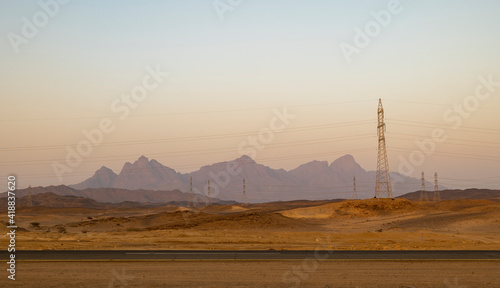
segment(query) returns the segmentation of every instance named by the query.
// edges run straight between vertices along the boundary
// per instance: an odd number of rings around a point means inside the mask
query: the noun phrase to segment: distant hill
[[[133,163],[125,163],[120,173],[116,174],[110,169],[102,166],[91,178],[69,187],[77,189],[98,188],[116,188],[134,190],[172,190],[189,191],[189,180],[193,177],[193,188],[207,196],[207,180],[211,180],[211,195],[227,201],[242,201],[242,180],[246,179],[246,193],[248,201],[254,203],[276,201],[307,200],[319,200],[352,197],[353,177],[356,177],[358,198],[372,198],[374,194],[376,171],[365,171],[350,154],[337,159],[330,164],[326,161],[312,161],[289,171],[282,169],[274,169],[256,162],[248,156],[243,156],[232,161],[221,162],[205,166],[196,171],[186,174],[179,173],[153,159],[142,156]],[[402,175],[398,173],[391,173],[393,188],[393,194],[397,196],[420,187],[420,180]],[[228,167],[235,167],[236,173],[229,175]]]
[[[469,199],[480,199],[496,201],[500,201],[500,190],[480,189],[472,188],[474,189],[458,190],[460,189],[448,190],[444,190],[439,192],[441,200],[446,200]],[[409,200],[420,200],[421,191],[416,191],[399,196],[396,198],[405,198]],[[428,199],[432,200],[434,196],[434,192],[428,191],[424,193],[426,193]]]
[[[89,198],[76,196],[62,196],[49,192],[47,193],[43,193],[32,195],[32,205],[39,207],[70,208],[80,208],[103,209],[108,209],[122,207],[140,207],[142,204],[135,202],[123,202],[119,204],[101,203]],[[24,196],[16,199],[16,207],[28,207],[28,196]],[[0,207],[7,207],[7,197],[2,197],[0,200]]]
[[[83,191],[75,190],[74,193],[79,194],[93,195],[100,194],[100,199],[111,199],[124,198],[129,199],[152,200],[150,201],[136,201],[126,200],[122,202],[113,202],[105,203],[85,196],[65,195],[59,195],[52,192],[41,192],[47,190],[57,191],[57,193],[63,193],[74,190],[62,185],[61,186],[41,187],[32,188],[32,205],[38,207],[72,208],[108,209],[121,208],[156,207],[161,205],[184,206],[188,205],[183,192],[178,198],[173,197],[165,198],[172,192],[177,195],[178,191],[164,191],[130,190],[110,188],[106,189],[87,189]],[[473,189],[457,190],[446,190],[440,191],[441,200],[454,200],[465,199],[488,200],[500,202],[500,190],[478,189]],[[18,191],[17,203],[17,207],[24,207],[28,206],[28,202],[27,189]],[[299,203],[309,203],[309,201],[289,201],[287,202],[271,202],[261,205],[273,205],[277,207],[276,209],[281,210],[285,207]],[[420,190],[396,197],[416,201],[420,200]],[[219,199],[213,199],[213,203],[219,205],[232,205],[237,203],[233,201],[223,201]],[[4,192],[0,196],[0,207],[7,207],[7,198]],[[429,199],[433,200],[433,192],[426,192]],[[342,201],[342,199],[336,199],[335,202]]]
[[[94,175],[90,178],[78,184],[74,185],[71,186],[71,188],[82,190],[83,189],[90,188],[94,188],[111,187],[115,181],[118,175],[116,174],[110,169],[106,167],[102,166],[99,170],[96,171]]]
[[[114,204],[127,201],[131,202],[146,203],[178,203],[187,203],[189,200],[189,195],[178,190],[170,191],[135,190],[131,190],[116,188],[102,188],[78,190],[64,185],[58,185],[60,186],[37,187],[31,187],[32,199],[35,199],[35,195],[48,193],[63,196],[67,196],[84,197],[102,203],[110,203]],[[16,197],[20,198],[29,194],[28,189],[20,189],[16,191]],[[203,203],[207,201],[207,197],[200,195],[195,195],[194,201]],[[217,198],[212,198],[212,203],[219,203],[230,204],[235,202],[223,201]],[[0,194],[0,197],[6,197],[6,192]]]

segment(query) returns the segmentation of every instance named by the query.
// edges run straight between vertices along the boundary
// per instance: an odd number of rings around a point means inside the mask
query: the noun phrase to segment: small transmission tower
[[[438,184],[438,174],[436,171],[434,175],[435,176],[434,183],[434,201],[441,201],[439,189]]]
[[[421,186],[420,201],[428,201],[428,199],[425,184],[425,180],[424,173],[422,170],[421,177]]]
[[[188,198],[188,207],[193,207],[195,206],[194,203],[193,187],[192,176],[190,176],[190,192]]]
[[[353,199],[357,199],[357,195],[356,184],[356,177],[353,177]]]
[[[247,204],[246,191],[245,177],[244,179],[243,177],[243,189],[242,204],[245,205]]]
[[[393,198],[392,191],[387,153],[386,147],[385,136],[386,126],[384,120],[384,112],[381,99],[379,99],[378,112],[378,124],[377,128],[378,132],[378,149],[377,168],[376,179],[375,198],[383,198],[384,196],[387,198]]]
[[[33,206],[32,201],[32,197],[31,184],[28,189],[28,207],[32,207]]]
[[[210,185],[210,180],[208,180],[208,186],[207,201],[207,206],[213,205],[212,204],[211,194]]]

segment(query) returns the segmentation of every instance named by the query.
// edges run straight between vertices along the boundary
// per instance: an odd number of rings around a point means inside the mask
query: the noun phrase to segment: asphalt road
[[[452,251],[448,250],[436,251],[336,251],[329,250],[307,251],[277,251],[273,250],[265,251],[170,251],[112,250],[79,250],[75,251],[69,250],[43,250],[41,251],[17,251],[15,254],[16,260],[50,260],[54,261],[61,260],[99,261],[128,260],[233,260],[301,260],[309,258],[337,260],[500,260],[500,251]],[[0,256],[6,260],[10,254],[6,251],[1,251]]]

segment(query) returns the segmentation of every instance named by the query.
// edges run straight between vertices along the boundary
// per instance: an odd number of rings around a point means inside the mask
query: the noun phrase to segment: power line
[[[438,106],[442,106],[450,108],[452,107],[452,104],[436,103],[422,102],[410,101],[400,100],[388,99],[384,99],[384,101],[395,102],[412,104],[425,105]],[[497,110],[500,110],[500,108],[490,107],[477,107],[477,109]]]
[[[441,179],[456,181],[462,181],[466,182],[468,181],[472,182],[485,180],[489,180],[500,179],[500,176],[493,176],[495,177],[478,178],[471,179],[455,178],[449,178],[441,177]]]
[[[447,137],[446,139],[447,141],[450,140],[466,142],[470,142],[486,144],[491,144],[500,145],[500,143],[499,142],[483,141],[473,140],[467,139],[463,139],[453,138]],[[425,138],[429,138],[429,135],[410,134],[404,133],[394,132],[389,133],[392,135],[397,135],[408,136]]]
[[[456,126],[454,125],[442,124],[423,122],[416,121],[402,120],[392,119],[388,119],[391,124],[392,125],[413,126],[415,127],[434,128],[437,126],[451,128]],[[482,133],[489,134],[500,134],[500,130],[496,129],[492,129],[476,127],[462,126],[458,126],[457,130],[458,129],[463,130],[469,130],[468,132]],[[414,125],[416,124],[411,125],[406,123],[412,123],[421,124],[419,125]],[[397,123],[392,123],[392,121],[397,122],[402,122],[407,124]]]
[[[398,100],[390,99],[384,99],[384,101],[395,102],[413,104],[423,105],[442,106],[447,107],[451,107],[453,106],[449,104],[439,103],[419,102],[413,101]],[[477,109],[497,110],[500,110],[500,108],[490,107],[477,107]]]
[[[307,145],[322,144],[327,143],[340,142],[353,140],[366,139],[376,137],[371,134],[360,134],[350,136],[335,138],[323,138],[311,140],[289,141],[281,143],[273,144],[268,144],[265,148],[269,149],[298,146]],[[236,147],[232,147],[216,148],[207,149],[189,150],[184,150],[179,152],[175,152],[161,153],[164,155],[174,156],[177,155],[183,156],[188,155],[201,155],[192,153],[194,152],[208,152],[208,154],[212,154],[215,152],[227,152],[234,151]],[[90,157],[85,159],[88,159],[127,157],[132,157],[135,155],[118,155],[120,156]],[[27,160],[23,162],[27,162],[31,163],[34,161],[53,161],[51,160],[33,160],[29,161]],[[0,162],[1,163],[13,163],[11,162]],[[207,153],[200,153],[205,154]]]
[[[272,162],[274,161],[300,159],[323,156],[330,156],[343,154],[350,153],[360,153],[374,151],[376,150],[373,148],[366,148],[362,149],[354,149],[339,151],[335,151],[323,153],[301,154],[302,155],[287,156],[275,157],[259,158],[259,161]],[[434,157],[444,157],[456,159],[457,158],[469,159],[487,161],[494,161],[492,162],[500,161],[500,157],[495,158],[490,156],[475,155],[459,153],[453,153],[435,152],[431,155]],[[54,178],[55,175],[52,173],[48,174],[44,173],[45,174],[33,174],[25,175],[25,177],[36,178]],[[90,171],[75,173],[68,174],[69,177],[74,177],[83,176],[91,174],[95,172],[94,170]],[[178,166],[174,169],[178,170],[181,169],[195,168],[195,169],[200,167],[200,165],[184,165],[182,166]],[[413,149],[393,147],[391,149],[395,151],[406,152],[411,152],[416,150]],[[119,159],[115,161],[125,161],[120,159]],[[100,162],[98,161],[91,161],[94,162]],[[447,179],[446,177],[441,179]],[[455,180],[461,180],[460,178]]]
[[[328,152],[324,153],[304,154],[292,156],[273,157],[263,158],[259,158],[259,161],[274,162],[272,161],[288,160],[308,158],[322,156],[330,156],[343,154],[348,153],[358,153],[374,151],[376,150],[373,148],[366,148],[364,149],[353,149],[341,151]],[[500,158],[494,158],[485,156],[477,157],[478,155],[463,154],[434,152],[432,155],[438,157],[461,158],[478,160],[491,161],[500,161]],[[56,176],[52,173],[48,174],[44,173],[45,174],[32,174],[24,175],[25,177],[34,178],[53,178]],[[66,176],[71,177],[85,176],[91,174],[95,172],[94,170],[90,171],[85,171],[77,173],[71,173]],[[200,165],[183,165],[175,168],[176,170],[180,169],[195,168],[195,169],[200,167]],[[395,151],[406,152],[410,152],[415,151],[414,149],[400,148],[390,148]],[[120,159],[119,159],[115,161],[125,161]],[[441,179],[447,179],[446,177]],[[458,180],[463,180],[461,179],[455,179]]]
[[[433,152],[432,155],[434,157],[445,157],[460,158],[477,160],[492,161],[500,161],[500,157],[496,157],[483,155],[477,155],[471,154],[457,153],[437,152]],[[418,150],[406,148],[395,147],[391,147],[392,150],[402,152],[409,152],[418,151]]]
[[[360,152],[358,153],[373,151],[377,149],[371,148],[367,149],[354,149],[341,151],[321,153],[310,154],[306,154],[291,156],[276,157],[264,158],[259,158],[259,161],[274,162],[272,161],[289,160],[307,158],[315,157],[320,156],[325,156],[344,155],[347,153],[353,153]],[[55,178],[54,172],[49,174],[32,174],[24,175],[24,177],[37,178]],[[65,177],[70,177],[87,176],[90,174],[92,174],[96,171],[94,170],[90,171],[67,174]],[[200,165],[185,165],[183,166],[178,166],[175,168],[176,170],[190,168],[200,168]],[[225,165],[223,161],[220,165]],[[140,171],[141,169],[136,170]]]
[[[120,141],[116,142],[103,143],[99,145],[100,147],[105,146],[110,146],[114,147],[124,145],[148,144],[152,144],[174,142],[181,142],[196,141],[220,139],[249,136],[258,134],[261,131],[257,131],[253,131],[232,133],[217,134],[197,136],[192,136],[172,138],[167,138],[143,140]],[[374,123],[372,120],[363,120],[359,121],[355,121],[331,124],[325,124],[305,126],[290,128],[280,132],[280,134],[327,129],[341,127],[345,127],[363,125]],[[15,151],[36,150],[55,149],[64,148],[67,146],[73,146],[76,144],[72,143],[73,144],[63,144],[53,145],[35,146],[13,147],[4,147],[0,148],[0,151]]]
[[[445,142],[447,143],[440,143],[440,145],[446,145],[459,146],[476,147],[487,148],[496,149],[500,148],[500,147],[496,147],[483,145],[475,145],[469,144],[455,143],[447,141]],[[390,139],[409,141],[415,142],[415,139],[412,139],[396,137],[391,136]]]
[[[374,136],[370,134],[362,134],[358,135],[335,138],[326,138],[315,140],[311,140],[291,141],[280,144],[270,144],[266,146],[266,149],[273,149],[299,146],[315,144],[334,143],[355,140],[373,138]],[[180,152],[156,153],[151,154],[148,156],[167,156],[171,157],[180,156],[191,156],[208,154],[212,155],[216,153],[231,152],[235,151],[235,147],[227,147],[223,148],[219,148],[195,150],[184,150]],[[42,159],[40,160],[8,161],[0,162],[4,166],[20,166],[12,163],[26,163],[30,165],[41,165],[50,164],[54,159]],[[85,162],[102,162],[103,160],[120,159],[135,157],[137,154],[130,154],[128,155],[107,156],[99,157],[93,157],[85,158]]]
[[[331,102],[312,104],[296,105],[274,106],[263,107],[245,108],[233,109],[219,110],[205,111],[183,112],[162,113],[154,114],[140,114],[130,115],[127,117],[149,117],[168,116],[191,115],[202,114],[227,113],[247,111],[253,111],[264,110],[277,109],[285,107],[290,108],[311,107],[331,105],[347,104],[369,102],[373,102],[373,99],[368,99],[364,100],[346,101]],[[8,122],[41,121],[50,121],[73,120],[100,119],[105,118],[109,118],[113,119],[122,117],[121,115],[113,114],[104,114],[102,115],[75,117],[46,118],[17,119],[0,119],[0,122]]]

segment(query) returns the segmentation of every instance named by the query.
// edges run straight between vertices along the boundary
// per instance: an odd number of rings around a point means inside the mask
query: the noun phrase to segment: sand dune
[[[233,205],[190,208],[170,206],[156,207],[103,209],[32,207],[18,210],[19,244],[21,249],[313,249],[319,245],[333,249],[500,249],[500,203],[486,200],[450,200],[438,202],[416,202],[403,199],[369,199],[331,202],[321,201],[306,201],[280,202],[250,205]],[[8,239],[3,236],[0,240],[5,243]]]

